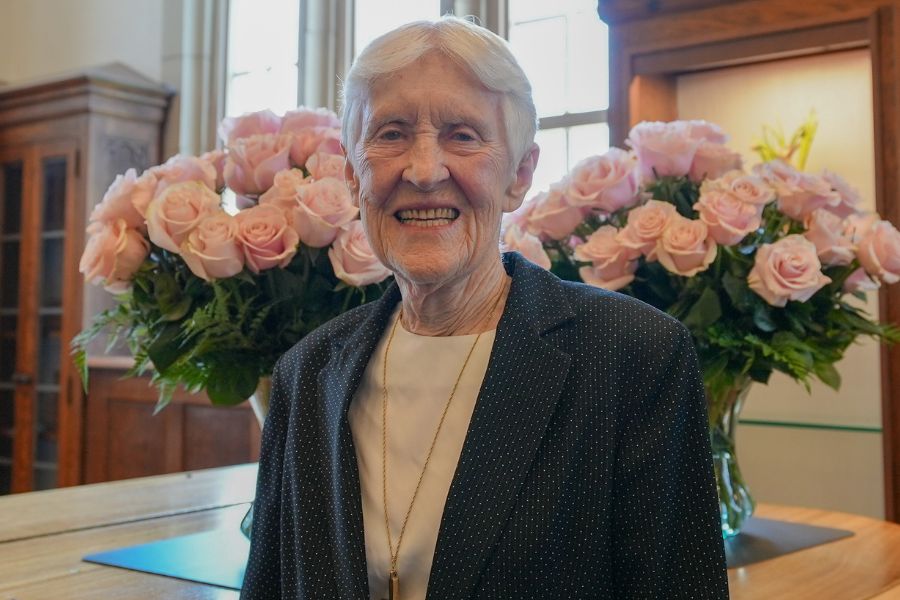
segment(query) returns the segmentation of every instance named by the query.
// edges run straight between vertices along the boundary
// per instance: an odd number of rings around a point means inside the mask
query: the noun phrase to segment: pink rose
[[[824,209],[820,209],[815,211],[808,217],[805,224],[808,230],[803,235],[815,245],[819,258],[823,265],[829,266],[834,265],[849,265],[855,257],[855,246],[845,227],[842,219],[836,215]]]
[[[335,113],[325,108],[309,108],[302,106],[296,109],[286,112],[282,118],[281,122],[280,133],[294,133],[304,129],[315,127],[336,128],[341,128],[341,122]]]
[[[703,221],[689,219],[678,214],[674,214],[671,218],[661,236],[657,242],[656,255],[659,261],[666,269],[675,274],[689,277],[707,268],[715,259],[717,252],[717,246],[715,242],[709,235],[708,227]]]
[[[93,208],[89,221],[96,222],[112,222],[122,218],[128,227],[138,229],[144,227],[144,217],[135,206],[132,199],[138,192],[136,186],[137,178],[135,168],[129,168],[124,175],[118,175],[105,193],[101,202]]]
[[[269,110],[257,111],[259,112],[246,113],[239,117],[228,117],[222,120],[218,129],[219,136],[226,146],[231,146],[236,139],[258,135],[278,134],[281,124],[281,118]]]
[[[226,155],[225,151],[220,149],[207,152],[201,155],[199,159],[209,164],[215,169],[216,175],[214,191],[221,192],[225,186],[224,177],[224,168]]]
[[[826,207],[826,209],[843,218],[860,212],[862,200],[858,190],[854,188],[844,179],[836,173],[827,170],[823,170],[822,177],[831,187],[833,191],[837,194],[840,200],[838,204]]]
[[[571,205],[596,209],[607,213],[611,213],[634,204],[638,201],[636,174],[636,160],[634,156],[618,148],[613,148],[601,156],[593,156],[583,160],[574,167],[568,178],[568,187],[566,195]]]
[[[528,232],[534,235],[560,240],[568,237],[583,220],[584,214],[581,208],[570,204],[564,193],[564,183],[561,182],[551,185],[548,191],[540,193],[530,201],[533,205],[529,217]]]
[[[224,170],[224,177],[227,184],[237,195],[255,197],[263,193],[271,187],[276,173],[290,168],[288,157],[290,151],[291,137],[269,134],[267,135],[257,135],[236,139],[230,147]]]
[[[715,179],[730,171],[740,169],[742,165],[741,155],[721,144],[707,141],[703,141],[698,148],[690,168],[689,177],[692,181],[699,182],[705,179]]]
[[[801,235],[795,234],[786,237],[772,244],[763,244],[757,251],[754,265],[748,276],[748,286],[772,306],[783,307],[790,300],[804,302],[832,280],[821,272],[821,264],[818,258],[815,245]]]
[[[255,273],[278,266],[284,269],[296,253],[299,240],[298,234],[289,224],[283,211],[274,205],[260,205],[240,211],[235,217],[238,227],[237,237],[243,247],[246,266]]]
[[[156,195],[156,192],[158,180],[152,169],[148,169],[141,174],[135,182],[133,191],[131,195],[132,204],[142,217],[146,221],[146,214],[150,203]]]
[[[195,180],[171,185],[150,203],[147,210],[147,220],[148,234],[151,241],[158,246],[175,253],[179,253],[181,244],[193,228],[204,218],[220,210],[220,197],[205,185]]]
[[[847,217],[844,221],[845,234],[854,244],[858,244],[863,238],[867,236],[872,227],[881,220],[879,215],[873,212],[853,214]]]
[[[327,246],[333,242],[340,228],[356,218],[359,212],[358,208],[353,205],[351,195],[347,187],[343,182],[333,178],[325,178],[297,188],[298,199],[293,208],[292,223],[302,242],[308,246],[318,248]]]
[[[230,277],[242,271],[244,264],[243,253],[237,238],[238,228],[236,219],[223,210],[203,218],[189,234],[181,246],[181,256],[194,274],[207,281]]]
[[[669,203],[657,200],[650,200],[645,204],[628,212],[627,225],[618,232],[618,240],[621,245],[631,250],[631,259],[643,253],[649,261],[655,261],[657,241],[663,233],[671,218],[677,214],[675,206]]]
[[[739,170],[733,170],[726,173],[717,179],[707,180],[702,183],[700,190],[702,194],[712,189],[728,191],[733,194],[742,202],[755,205],[761,208],[775,199],[775,192],[762,178],[752,175],[748,175]]]
[[[690,120],[686,122],[690,129],[690,137],[720,145],[728,143],[729,137],[720,126],[704,120]]]
[[[756,166],[756,173],[774,188],[778,197],[778,209],[787,216],[802,222],[810,214],[819,208],[834,207],[840,203],[840,198],[837,193],[833,192],[830,184],[820,177],[798,171],[784,161],[778,159]]]
[[[700,220],[708,226],[709,234],[718,244],[727,245],[735,245],[750,233],[758,229],[761,224],[761,208],[755,205],[742,202],[735,195],[725,191],[709,191],[701,194],[698,200],[692,207],[698,211]]]
[[[316,153],[332,154],[343,156],[340,144],[340,129],[327,127],[310,127],[293,132],[288,136],[291,138],[290,159],[294,166],[304,166],[310,157]]]
[[[328,249],[328,255],[336,276],[342,281],[352,286],[360,287],[380,282],[390,276],[391,272],[376,258],[363,229],[361,221],[355,220],[344,226],[338,234],[333,245]]]
[[[344,175],[345,159],[343,155],[332,154],[321,152],[316,152],[310,156],[306,162],[306,168],[314,179],[321,179],[329,177],[344,181]]]
[[[599,228],[582,244],[575,247],[574,256],[578,261],[590,261],[593,266],[580,268],[579,273],[583,281],[591,285],[610,290],[617,290],[627,285],[633,281],[638,264],[637,260],[631,260],[629,249],[622,246],[617,240],[617,229],[607,224]]]
[[[106,290],[115,294],[123,293],[130,288],[132,278],[149,253],[150,245],[139,230],[129,227],[125,219],[118,218],[113,220],[93,222],[88,228],[89,238],[79,264],[79,271],[84,274],[85,280],[95,284],[102,282]]]
[[[872,279],[868,276],[863,268],[858,268],[848,276],[843,285],[842,291],[846,293],[864,293],[877,290],[880,286],[880,283]]]
[[[530,234],[520,225],[514,222],[507,222],[504,226],[501,241],[501,250],[505,252],[508,251],[514,251],[518,252],[527,259],[547,270],[551,269],[551,261],[540,240],[535,236]]]
[[[871,226],[864,238],[859,242],[857,257],[861,265],[869,275],[881,282],[892,284],[900,281],[900,233],[893,224],[887,221],[880,221]]]
[[[157,197],[171,185],[188,181],[197,181],[202,183],[214,192],[217,188],[217,174],[216,169],[212,162],[194,156],[174,155],[163,164],[149,169],[156,178],[156,187],[152,198]]]
[[[301,169],[293,168],[276,173],[274,179],[272,187],[259,197],[259,204],[272,204],[279,207],[288,215],[288,219],[292,223],[292,213],[298,201],[300,188],[310,184],[314,180],[310,177],[305,177]]]
[[[659,122],[641,122],[630,131],[626,144],[634,150],[637,156],[640,172],[643,180],[647,181],[664,176],[683,176],[689,173],[695,154],[704,139],[692,137],[691,125],[682,120],[669,123]]]

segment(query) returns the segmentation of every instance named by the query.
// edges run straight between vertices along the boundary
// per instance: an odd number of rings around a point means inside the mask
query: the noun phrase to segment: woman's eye
[[[401,139],[402,135],[400,131],[396,130],[388,130],[383,132],[379,136],[379,138],[386,141],[396,141]]]
[[[456,141],[467,142],[474,141],[476,137],[466,132],[462,131],[458,131],[453,133],[452,138]]]

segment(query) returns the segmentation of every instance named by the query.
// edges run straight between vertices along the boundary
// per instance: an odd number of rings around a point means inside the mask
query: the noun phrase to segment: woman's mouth
[[[454,208],[430,208],[428,209],[408,209],[398,211],[395,216],[402,224],[420,227],[435,227],[450,224],[459,217],[459,211]]]

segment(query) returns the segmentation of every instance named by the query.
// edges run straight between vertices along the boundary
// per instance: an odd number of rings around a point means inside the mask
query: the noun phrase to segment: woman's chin
[[[439,252],[421,252],[419,253],[405,253],[400,260],[391,260],[392,269],[398,277],[410,283],[418,285],[434,285],[453,279],[459,275],[463,266],[460,262],[461,256]]]

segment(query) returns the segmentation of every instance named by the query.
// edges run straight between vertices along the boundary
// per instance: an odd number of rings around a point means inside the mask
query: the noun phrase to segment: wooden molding
[[[598,14],[605,23],[613,25],[657,15],[670,15],[675,13],[706,8],[717,5],[730,4],[741,0],[598,0]]]

